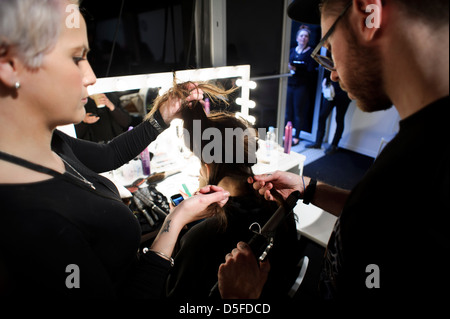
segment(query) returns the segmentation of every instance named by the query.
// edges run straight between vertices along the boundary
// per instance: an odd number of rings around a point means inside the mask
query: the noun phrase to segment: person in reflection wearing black
[[[310,29],[306,26],[302,25],[297,32],[296,40],[298,44],[296,47],[291,49],[289,61],[289,69],[292,75],[288,80],[287,100],[286,111],[286,122],[291,121],[296,132],[293,136],[293,145],[297,145],[300,141],[299,137],[301,131],[306,131],[310,130],[309,116],[311,105],[311,90],[313,90],[317,64],[311,57],[312,49],[309,44],[311,33]]]
[[[325,76],[322,85],[323,93],[327,89],[332,93],[329,95],[324,94],[320,111],[317,135],[314,143],[306,145],[307,148],[321,149],[326,129],[326,121],[333,109],[336,108],[336,125],[337,125],[333,140],[329,147],[325,151],[326,156],[335,153],[338,149],[338,145],[344,131],[345,123],[345,116],[351,101],[348,96],[348,94],[341,89],[339,83],[331,81],[330,78],[331,73],[327,70],[325,70]]]
[[[86,140],[102,143],[106,143],[127,130],[132,120],[130,115],[127,111],[120,107],[120,101],[115,94],[109,93],[111,94],[97,94],[89,97],[88,102],[85,106],[86,114],[82,122],[76,125],[75,126],[77,137]]]

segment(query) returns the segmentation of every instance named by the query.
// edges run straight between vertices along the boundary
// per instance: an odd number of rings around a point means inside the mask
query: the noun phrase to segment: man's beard
[[[345,89],[348,92],[356,99],[357,105],[363,112],[373,112],[390,109],[392,106],[392,102],[385,92],[382,78],[382,67],[380,54],[374,49],[358,45],[356,38],[353,34],[350,27],[348,33],[349,59],[346,68],[348,73],[344,83]]]

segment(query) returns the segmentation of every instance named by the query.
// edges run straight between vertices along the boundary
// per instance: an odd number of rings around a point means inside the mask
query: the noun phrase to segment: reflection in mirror
[[[86,106],[86,115],[82,122],[75,126],[76,137],[83,139],[100,143],[106,143],[127,130],[140,124],[145,116],[153,107],[153,102],[158,95],[167,91],[173,84],[174,77],[179,82],[191,81],[196,82],[208,81],[227,89],[240,86],[230,97],[229,105],[212,103],[212,111],[226,111],[237,114],[254,123],[254,119],[249,116],[250,95],[249,90],[252,85],[248,85],[250,77],[250,65],[179,71],[175,73],[162,73],[106,78],[99,79],[95,85],[88,88],[90,97]]]
[[[219,111],[224,111],[232,113],[241,112],[241,105],[237,104],[239,98],[242,94],[242,88],[240,88],[228,96],[228,105],[221,101],[219,101],[210,105],[210,112]],[[228,90],[237,87],[236,82],[239,78],[235,77],[233,78],[220,79],[209,81],[213,84],[226,90]]]
[[[300,24],[294,21],[292,24],[291,48],[289,54],[289,68],[291,75],[288,80],[285,120],[285,125],[290,121],[293,126],[293,146],[299,143],[301,137],[308,136],[312,136],[313,132],[318,76],[319,78],[319,67],[316,61],[312,59],[311,54],[316,44],[320,39],[320,27],[315,25],[308,25]]]
[[[142,122],[143,104],[138,94],[130,91],[128,92],[117,92],[101,93],[90,95],[85,106],[86,114],[82,122],[75,125],[76,134],[78,138],[99,143],[107,143],[117,136],[128,130],[129,126],[134,126]]]
[[[133,91],[130,94],[138,92],[146,106],[145,112],[149,111],[148,106],[156,92],[155,89],[158,90],[158,94],[166,92],[173,84],[174,76],[178,83],[190,81],[195,82],[211,81],[228,89],[234,86],[240,86],[241,88],[235,92],[232,98],[235,99],[240,98],[240,102],[239,106],[233,103],[232,108],[233,112],[239,111],[246,120],[249,116],[249,109],[252,105],[250,102],[250,65],[242,65],[240,66],[233,66],[179,71],[172,73],[171,72],[128,76],[98,79],[96,84],[88,88],[89,94],[92,95],[100,93],[104,93],[128,91]]]

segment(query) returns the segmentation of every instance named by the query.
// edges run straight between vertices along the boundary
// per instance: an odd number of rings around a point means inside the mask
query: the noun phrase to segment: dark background
[[[87,11],[86,16],[91,49],[89,59],[97,77],[117,76],[174,71],[179,70],[212,67],[206,63],[197,66],[196,60],[193,12],[195,0],[166,0],[162,1],[148,0],[124,0],[123,5],[121,22],[117,30],[117,23],[123,0],[83,0],[82,7]],[[280,65],[284,11],[282,0],[227,0],[227,65],[251,64],[251,77],[280,74]],[[258,106],[250,112],[257,118],[256,127],[277,126],[279,80],[258,81],[258,88],[251,92],[251,98]],[[320,37],[320,30],[313,29],[315,39]],[[292,37],[292,46],[296,46],[294,31]],[[116,42],[112,59],[111,55],[114,39]],[[294,23],[293,29],[298,30],[299,25]]]

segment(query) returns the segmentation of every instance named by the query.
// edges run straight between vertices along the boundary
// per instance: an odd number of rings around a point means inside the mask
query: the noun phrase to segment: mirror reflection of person
[[[120,101],[116,94],[109,93],[107,94],[97,94],[88,98],[88,102],[85,106],[86,114],[82,122],[74,126],[75,127],[78,138],[95,142],[106,143],[127,130],[130,125],[132,120],[130,114],[120,106]]]
[[[291,49],[289,61],[289,68],[292,74],[288,81],[286,108],[285,118],[286,122],[291,121],[296,132],[293,136],[293,145],[297,145],[300,141],[299,137],[301,131],[307,131],[310,129],[309,116],[308,116],[311,105],[311,92],[314,88],[314,82],[317,64],[311,56],[312,50],[309,44],[311,33],[310,29],[306,26],[302,25],[299,29],[296,36],[297,46]]]
[[[344,131],[345,125],[345,116],[351,101],[348,96],[348,95],[340,86],[338,82],[331,81],[329,71],[325,70],[325,77],[322,84],[323,89],[327,86],[333,86],[335,96],[329,99],[323,97],[319,116],[318,129],[315,142],[305,146],[306,148],[321,149],[324,138],[326,129],[326,122],[333,109],[336,108],[336,130],[332,141],[329,146],[325,151],[325,155],[330,155],[338,151],[338,145]]]

